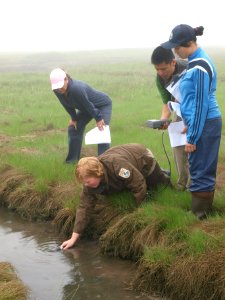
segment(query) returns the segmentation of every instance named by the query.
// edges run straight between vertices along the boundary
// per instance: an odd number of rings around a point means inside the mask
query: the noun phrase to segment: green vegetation
[[[31,219],[53,220],[60,233],[65,236],[70,235],[72,230],[81,187],[74,179],[74,166],[63,164],[67,151],[67,126],[69,117],[50,89],[49,74],[54,67],[63,67],[73,77],[87,82],[91,85],[109,94],[113,101],[113,112],[111,125],[112,145],[136,142],[144,144],[151,149],[162,168],[168,169],[169,165],[163,149],[163,142],[171,163],[172,181],[176,181],[176,173],[167,132],[149,129],[145,125],[146,119],[155,119],[160,116],[162,103],[155,85],[155,71],[150,62],[151,49],[137,50],[108,51],[102,52],[31,54],[0,55],[0,82],[1,86],[0,105],[1,112],[0,131],[0,202],[10,208],[17,211],[21,216]],[[224,124],[219,159],[217,187],[214,204],[215,211],[207,220],[200,222],[190,211],[190,193],[160,188],[157,192],[151,195],[148,201],[137,208],[131,194],[123,193],[103,199],[99,199],[91,225],[87,230],[86,236],[100,237],[100,245],[103,253],[128,259],[138,262],[137,275],[132,284],[135,289],[168,296],[172,299],[216,299],[222,299],[225,292],[224,280],[225,276],[225,208],[224,198],[225,194],[224,184],[225,179]],[[224,97],[225,61],[223,51],[215,53],[208,49],[217,67],[218,85],[217,97],[222,113],[225,113]],[[96,147],[83,145],[82,156],[96,155]],[[87,131],[95,126],[94,120],[87,127]]]

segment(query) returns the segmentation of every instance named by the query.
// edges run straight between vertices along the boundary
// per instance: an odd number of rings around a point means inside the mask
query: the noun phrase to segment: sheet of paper
[[[180,104],[181,101],[181,98],[179,86],[180,84],[180,80],[185,73],[186,73],[186,68],[183,72],[178,75],[176,75],[174,76],[172,81],[166,88]]]
[[[174,112],[176,113],[176,115],[182,118],[180,108],[180,104],[176,102],[168,101],[168,102],[167,104],[169,109],[171,113]]]
[[[93,129],[87,132],[85,136],[85,143],[86,145],[91,144],[98,144],[107,143],[111,143],[111,140],[110,129],[108,125],[106,126],[104,126],[104,130],[100,131],[97,126]]]
[[[170,123],[169,128],[168,126],[168,130],[170,141],[171,147],[181,146],[186,144],[186,134],[181,133],[183,130],[185,126],[183,121],[178,121],[180,122],[174,122]]]

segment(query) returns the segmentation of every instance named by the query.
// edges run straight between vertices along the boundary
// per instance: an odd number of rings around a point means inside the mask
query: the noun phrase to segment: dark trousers
[[[171,186],[171,184],[170,177],[163,172],[158,163],[157,161],[155,167],[153,171],[146,179],[147,186],[148,190],[153,190],[157,189],[158,186],[162,185],[167,186]]]
[[[189,162],[191,179],[190,192],[204,192],[208,191],[209,192],[214,191],[215,187],[217,166],[218,160],[218,155],[220,143],[221,135],[222,122],[221,118],[206,120],[205,125],[203,129],[202,134],[196,146],[196,151],[195,151],[189,155]]]
[[[78,111],[77,114],[77,128],[76,128],[72,125],[71,124],[68,128],[68,154],[66,158],[66,163],[73,163],[79,160],[80,156],[83,138],[86,125],[91,121],[92,117],[89,115],[85,113]],[[111,104],[106,106],[105,106],[100,109],[104,120],[106,125],[109,125],[111,118],[112,107]],[[104,152],[108,149],[110,148],[110,144],[98,144],[98,155],[102,154]]]

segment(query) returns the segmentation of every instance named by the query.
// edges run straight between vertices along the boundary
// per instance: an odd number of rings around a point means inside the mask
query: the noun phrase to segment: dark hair
[[[202,26],[198,26],[200,27],[193,28],[195,32],[195,35],[198,36],[202,36],[203,35],[204,27]]]
[[[71,79],[71,77],[67,72],[66,74],[67,78],[70,79]]]
[[[182,47],[189,47],[189,42],[193,41],[196,42],[197,40],[197,36],[201,36],[203,35],[204,27],[202,26],[198,26],[200,27],[193,28],[195,35],[195,39],[194,37],[191,41],[185,42],[179,45]]]
[[[153,65],[157,65],[162,63],[166,63],[167,64],[171,62],[175,57],[173,51],[170,49],[166,49],[161,46],[159,46],[155,48],[151,56],[151,62]]]

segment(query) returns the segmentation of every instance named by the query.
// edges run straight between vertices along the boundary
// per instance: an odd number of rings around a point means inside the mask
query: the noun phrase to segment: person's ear
[[[175,58],[171,61],[171,65],[175,66],[176,64],[176,59]]]

